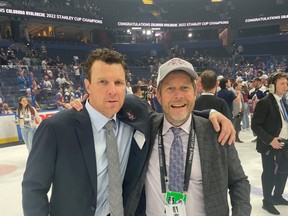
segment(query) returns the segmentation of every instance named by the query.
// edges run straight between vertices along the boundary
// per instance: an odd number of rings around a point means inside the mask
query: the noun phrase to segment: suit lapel
[[[94,142],[93,133],[91,123],[88,112],[87,111],[85,107],[82,112],[77,112],[75,115],[76,120],[78,121],[78,125],[75,126],[75,130],[78,136],[79,144],[80,144],[80,148],[82,151],[83,157],[86,163],[86,165],[89,175],[95,194],[97,194],[97,173],[96,160]]]

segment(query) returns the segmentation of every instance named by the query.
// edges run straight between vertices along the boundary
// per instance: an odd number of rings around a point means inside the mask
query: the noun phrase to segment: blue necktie
[[[170,154],[169,175],[169,190],[172,191],[179,192],[183,192],[184,182],[184,166],[183,151],[182,140],[180,136],[180,132],[181,130],[182,129],[178,128],[171,127],[171,129],[174,135],[174,139],[170,150]]]
[[[288,122],[288,118],[287,113],[283,100],[281,98],[280,102],[283,113],[283,117],[286,122]]]

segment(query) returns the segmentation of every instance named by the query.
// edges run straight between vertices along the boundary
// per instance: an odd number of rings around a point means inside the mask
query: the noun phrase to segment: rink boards
[[[22,137],[19,125],[16,125],[15,123],[16,115],[14,114],[10,114],[8,115],[0,115],[0,144],[5,144],[13,142],[17,142],[22,140]],[[49,117],[54,114],[58,112],[58,110],[54,110],[56,111],[51,111],[39,112],[39,114],[42,119],[42,120]]]

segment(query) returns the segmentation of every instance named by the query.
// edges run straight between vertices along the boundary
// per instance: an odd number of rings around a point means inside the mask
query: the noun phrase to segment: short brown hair
[[[201,83],[203,90],[208,91],[214,88],[215,88],[215,87],[217,83],[217,77],[215,72],[211,70],[205,70],[205,71],[201,73],[200,78],[201,76]]]
[[[104,62],[108,64],[120,64],[122,65],[125,72],[125,78],[127,75],[127,66],[125,62],[125,56],[118,52],[117,51],[106,48],[101,48],[103,49],[96,49],[91,52],[88,56],[84,64],[84,71],[85,69],[84,75],[87,80],[91,81],[91,68],[93,64],[96,60],[99,60]]]

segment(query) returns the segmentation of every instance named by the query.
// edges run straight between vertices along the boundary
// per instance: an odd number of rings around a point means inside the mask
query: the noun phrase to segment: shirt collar
[[[282,97],[274,93],[273,95],[277,102],[279,102],[282,98]]]
[[[179,127],[180,128],[188,134],[189,134],[190,130],[191,122],[192,118],[192,114],[190,114],[190,115],[186,122]],[[171,127],[175,127],[170,123],[169,123],[164,114],[163,126],[162,135],[166,134]]]
[[[116,123],[116,128],[118,124],[117,120],[116,115],[115,113],[111,119],[109,118],[108,118],[93,108],[89,102],[89,100],[87,100],[85,104],[85,106],[87,110],[92,124],[96,129],[98,132],[105,126],[108,121],[113,119]]]

